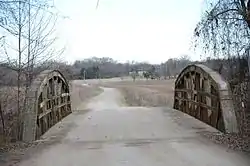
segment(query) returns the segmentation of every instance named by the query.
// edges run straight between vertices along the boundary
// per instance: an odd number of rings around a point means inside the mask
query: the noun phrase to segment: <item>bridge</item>
[[[203,122],[208,124],[217,129],[223,132],[232,133],[237,133],[238,131],[236,116],[234,109],[233,102],[228,85],[218,73],[201,64],[190,65],[183,69],[183,70],[179,75],[175,82],[174,104],[173,108],[180,111],[188,114]],[[37,77],[33,82],[29,90],[27,100],[28,106],[25,110],[23,136],[23,140],[28,142],[36,140],[55,124],[71,113],[71,105],[68,81],[65,78],[60,71],[54,70],[46,70],[37,76]]]
[[[121,94],[114,88],[103,88],[104,92],[97,96],[86,105],[87,112],[79,112],[75,113],[71,109],[71,100],[69,84],[63,75],[58,71],[45,71],[38,76],[34,81],[29,91],[27,102],[29,103],[26,109],[25,114],[23,134],[23,140],[28,142],[33,141],[42,137],[49,141],[53,139],[54,143],[48,147],[43,147],[43,151],[36,151],[34,155],[32,150],[32,157],[19,163],[21,166],[32,165],[43,166],[62,165],[119,165],[140,163],[142,165],[177,165],[216,165],[218,164],[230,166],[239,165],[246,166],[250,163],[246,157],[239,158],[238,153],[229,153],[225,147],[219,146],[208,140],[206,140],[199,133],[203,132],[214,133],[222,132],[227,133],[238,133],[238,128],[236,114],[234,110],[233,101],[230,90],[228,85],[219,74],[203,65],[198,64],[186,66],[175,81],[174,94],[174,103],[173,108],[151,107],[131,107],[121,106],[120,102],[122,98]],[[53,129],[49,130],[54,125],[60,121],[60,125],[63,130],[58,134],[63,135],[63,137],[53,134]],[[62,119],[67,116],[67,120]]]
[[[218,73],[203,65],[200,64],[196,65],[189,65],[181,72],[176,80],[175,85],[174,108],[190,115],[202,121],[223,132],[232,133],[237,133],[238,131],[236,116],[234,109],[233,101],[229,86]]]
[[[27,99],[27,107],[24,113],[24,118],[23,125],[24,123],[23,132],[23,141],[29,142],[40,138],[46,131],[63,118],[71,113],[71,105],[68,81],[65,78],[59,71],[55,70],[47,70],[39,74],[33,82],[28,92]]]

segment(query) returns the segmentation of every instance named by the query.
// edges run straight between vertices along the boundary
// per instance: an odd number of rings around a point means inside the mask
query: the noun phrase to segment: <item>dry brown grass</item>
[[[0,118],[0,145],[3,143],[13,141],[15,141],[17,136],[17,120],[18,110],[17,99],[18,101],[17,95],[18,91],[17,87],[6,86],[2,86],[0,89],[0,95],[1,109],[3,116],[3,122]],[[24,94],[24,92],[25,88],[21,87],[20,90],[20,110],[23,110]],[[4,129],[3,131],[3,124],[4,122]]]
[[[164,106],[169,107],[173,107],[174,84],[175,79],[172,79],[168,80],[136,80],[135,82],[128,80],[124,81],[110,82],[103,83],[102,85],[108,87],[114,87],[120,90],[124,97],[127,104],[127,105],[132,106],[142,106],[159,107]]]
[[[84,86],[80,84],[75,83],[71,83],[71,100],[72,110],[83,110],[84,108],[82,107],[83,103],[85,103],[91,98],[101,93],[102,91],[102,89],[97,86],[93,85],[89,86]]]

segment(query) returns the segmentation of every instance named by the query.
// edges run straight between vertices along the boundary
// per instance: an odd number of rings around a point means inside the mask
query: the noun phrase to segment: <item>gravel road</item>
[[[121,102],[122,97],[116,89],[108,88],[104,88],[104,92],[91,100],[87,106],[88,112],[82,113],[79,111],[70,115],[61,122],[53,127],[44,135],[43,140],[50,141],[54,139],[58,140],[42,149],[38,150],[20,163],[20,166],[121,166],[125,165],[132,166],[227,166],[250,166],[250,160],[243,154],[230,151],[222,146],[213,143],[200,135],[204,132],[217,132],[216,130],[180,112],[165,108],[126,107]],[[60,130],[63,131],[60,136]]]

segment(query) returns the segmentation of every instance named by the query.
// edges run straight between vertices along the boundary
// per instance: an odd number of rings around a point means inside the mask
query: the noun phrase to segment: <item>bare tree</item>
[[[133,80],[135,82],[137,76],[137,72],[135,71],[133,71],[130,73]]]
[[[2,103],[1,105],[2,101],[0,99],[0,117],[2,124],[2,128],[3,138],[3,142],[5,138],[5,126],[4,113],[2,109]],[[1,136],[0,139],[1,141]]]
[[[99,5],[99,0],[97,0],[96,9],[98,9]]]
[[[53,12],[53,1],[49,0],[17,0],[19,1],[2,0],[0,3],[0,17],[5,21],[0,22],[0,27],[4,30],[5,36],[4,55],[7,62],[11,64],[10,60],[12,59],[17,61],[16,65],[11,68],[17,72],[17,98],[18,126],[22,126],[23,109],[25,108],[27,91],[30,85],[33,78],[34,67],[46,61],[51,59],[56,56],[60,55],[64,49],[60,49],[58,50],[55,46],[56,36],[54,35],[55,27],[58,18],[58,14]],[[21,129],[18,129],[18,134],[17,139],[21,139]],[[24,92],[24,96],[21,96],[21,89],[25,89]]]
[[[195,47],[201,47],[204,51],[204,52],[211,56],[212,55],[215,57],[223,57],[228,56],[226,57],[238,56],[243,55],[250,46],[250,20],[249,22],[250,14],[250,2],[245,0],[218,0],[215,4],[210,1],[212,4],[204,13],[202,20],[198,23],[195,29]]]

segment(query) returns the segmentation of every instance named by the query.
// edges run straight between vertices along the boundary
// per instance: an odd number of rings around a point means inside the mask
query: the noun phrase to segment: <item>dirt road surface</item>
[[[122,97],[117,89],[108,88],[104,88],[104,92],[91,100],[87,106],[88,112],[82,113],[79,111],[70,115],[61,122],[53,127],[44,135],[43,139],[48,141],[57,140],[44,148],[36,151],[31,155],[20,163],[21,166],[121,166],[125,165],[132,166],[228,166],[249,166],[250,162],[244,154],[229,151],[225,148],[219,145],[213,143],[201,136],[201,132],[217,132],[216,130],[190,117],[172,109],[160,108],[129,107],[123,106]],[[62,130],[61,135],[57,134]]]

